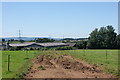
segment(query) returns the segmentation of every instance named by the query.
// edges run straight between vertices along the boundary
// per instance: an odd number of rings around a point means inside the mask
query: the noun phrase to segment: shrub
[[[45,47],[43,48],[40,49],[42,50],[49,50],[49,48]]]
[[[65,46],[63,47],[59,47],[53,48],[56,50],[73,50],[77,48],[69,46]]]
[[[34,50],[31,46],[30,50]]]
[[[14,47],[10,47],[9,50],[12,51],[20,50],[20,48]]]

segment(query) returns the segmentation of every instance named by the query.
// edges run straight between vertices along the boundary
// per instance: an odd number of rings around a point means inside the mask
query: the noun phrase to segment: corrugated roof
[[[73,46],[77,43],[65,43],[70,46]]]
[[[36,43],[34,42],[29,42],[27,43],[21,43],[13,44],[9,44],[9,46],[15,47],[24,46],[28,46]]]
[[[36,44],[48,47],[49,46],[58,46],[63,45],[67,46],[67,44],[63,43],[36,43]]]
[[[74,43],[38,43],[32,42],[29,42],[25,43],[21,43],[13,44],[9,44],[9,46],[15,47],[19,47],[32,45],[34,44],[47,47],[52,46],[74,46],[76,44]]]

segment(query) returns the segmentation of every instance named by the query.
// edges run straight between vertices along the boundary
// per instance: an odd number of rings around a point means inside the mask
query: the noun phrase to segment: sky
[[[74,38],[83,37],[89,37],[89,34],[96,28],[104,27],[108,25],[112,25],[117,33],[118,31],[118,3],[116,2],[3,2],[2,5],[2,36],[5,37],[16,37],[18,36],[18,32],[20,29],[21,33],[21,36],[24,37],[53,37],[57,38],[64,37],[70,37]]]

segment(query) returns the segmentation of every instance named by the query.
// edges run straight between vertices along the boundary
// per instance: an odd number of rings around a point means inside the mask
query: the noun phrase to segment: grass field
[[[104,69],[104,71],[110,73],[114,75],[118,75],[118,51],[120,50],[106,50],[108,51],[104,50],[73,50],[69,51],[64,51],[63,54],[66,53],[76,58],[81,59],[91,64],[96,64]],[[106,56],[106,51],[107,53],[107,59]]]
[[[31,65],[31,59],[38,55],[38,52],[36,51],[27,51],[29,52],[23,51],[2,51],[2,77],[5,78],[13,78],[13,77],[17,78],[22,76],[25,71],[26,73],[26,71]],[[8,55],[10,55],[10,71],[8,71],[8,63],[7,65],[8,61]]]
[[[107,50],[107,59],[106,56],[106,50],[66,50],[64,51],[27,51],[29,52],[23,51],[3,51],[2,54],[2,77],[5,78],[11,78],[15,77],[13,78],[21,77],[28,69],[31,65],[31,59],[35,58],[37,55],[48,54],[54,54],[54,53],[59,55],[63,54],[67,54],[73,56],[75,58],[81,59],[86,61],[91,64],[95,64],[99,65],[99,66],[104,68],[105,72],[107,72],[111,73],[115,75],[117,75],[118,71],[118,50]],[[10,55],[11,56],[10,67],[10,71],[7,71],[7,55]]]

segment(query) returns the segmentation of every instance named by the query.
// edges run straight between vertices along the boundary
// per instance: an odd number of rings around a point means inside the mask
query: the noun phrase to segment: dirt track
[[[39,56],[37,59],[33,60],[33,65],[26,75],[25,78],[113,78],[115,77],[110,74],[107,74],[102,71],[103,70],[98,67],[99,66],[87,64],[86,62],[80,60],[74,59],[70,56],[66,55],[59,56],[45,55],[41,55],[43,56]]]

